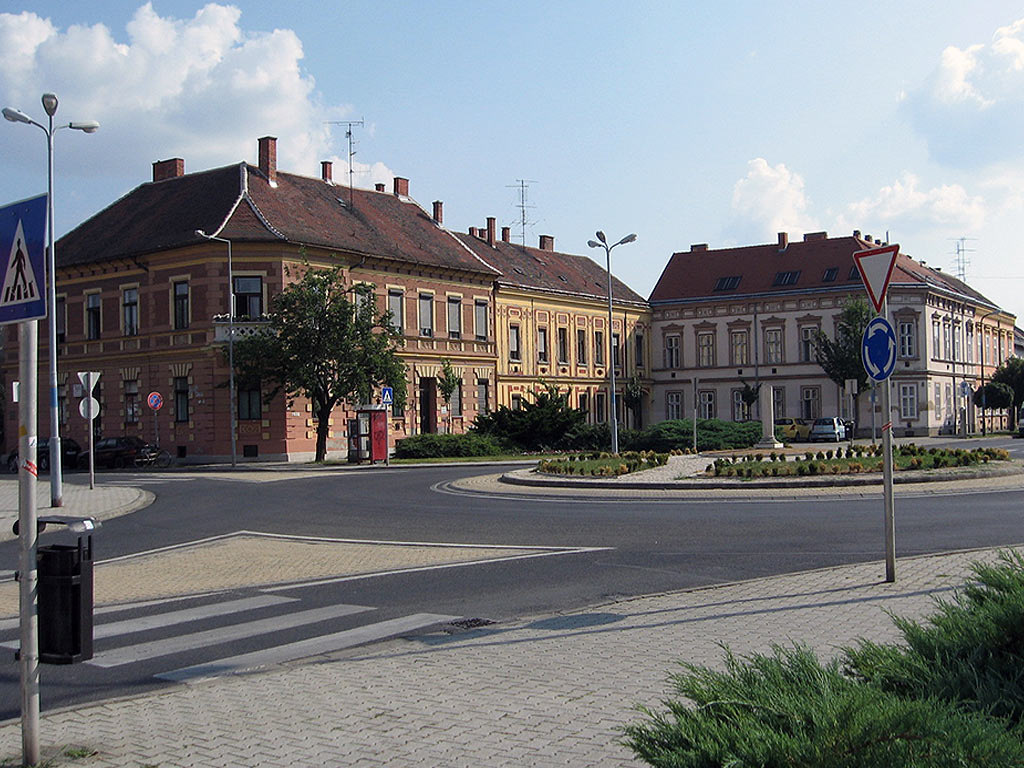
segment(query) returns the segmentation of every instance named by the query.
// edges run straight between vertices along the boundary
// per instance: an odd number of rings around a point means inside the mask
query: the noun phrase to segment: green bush
[[[395,451],[395,458],[438,458],[449,457],[494,456],[510,452],[510,448],[492,437],[471,433],[465,434],[423,434],[413,436],[397,441]]]
[[[642,708],[646,721],[625,727],[625,745],[649,765],[670,768],[940,768],[967,766],[1013,766],[1024,762],[1024,744],[1007,731],[999,721],[976,714],[962,715],[949,703],[934,699],[910,699],[844,677],[837,662],[822,664],[810,650],[800,647],[789,649],[774,647],[772,655],[756,655],[741,660],[727,652],[724,672],[684,663],[684,672],[672,677],[675,691],[689,701],[669,700],[667,712],[657,713]]]
[[[522,406],[518,410],[502,406],[491,412],[477,416],[472,427],[473,432],[511,443],[523,450],[551,450],[571,447],[568,442],[585,427],[586,413],[569,405],[568,393],[561,393],[556,386],[544,386],[533,394],[533,399],[523,398]]]
[[[938,612],[923,623],[900,618],[893,619],[905,638],[905,645],[891,646],[862,641],[856,649],[847,649],[848,671],[857,678],[899,695],[921,698],[931,696],[950,701],[965,709],[1003,717],[1020,728],[1024,721],[1024,556],[1017,552],[1002,552],[996,565],[973,564],[976,579],[959,590],[952,601],[938,601]]]
[[[748,448],[760,440],[762,430],[759,422],[733,422],[714,419],[697,421],[697,451],[723,450]],[[693,421],[689,419],[662,421],[634,434],[626,447],[633,450],[651,450],[662,452],[691,448],[693,444]]]

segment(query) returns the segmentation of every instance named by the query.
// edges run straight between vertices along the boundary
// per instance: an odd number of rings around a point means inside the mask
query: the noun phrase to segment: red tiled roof
[[[500,240],[496,241],[493,247],[480,237],[463,233],[454,233],[456,237],[482,259],[502,273],[497,279],[497,285],[564,293],[607,300],[607,274],[605,268],[589,257],[533,248]],[[647,304],[644,299],[613,275],[613,297],[617,301]]]
[[[403,262],[494,275],[498,272],[482,262],[411,200],[380,192],[354,189],[355,207],[349,204],[351,190],[317,179],[278,172],[276,186],[271,186],[257,168],[244,163],[141,185],[60,239],[56,253],[60,267],[131,257],[205,242],[195,232],[196,228],[238,242],[270,241],[315,246]]]
[[[838,290],[863,289],[859,274],[850,272],[855,266],[853,252],[878,247],[878,243],[869,243],[855,236],[830,238],[823,237],[791,242],[781,250],[778,243],[711,250],[694,250],[673,254],[648,299],[653,303],[700,299],[705,298],[803,292],[809,290]],[[987,298],[954,277],[921,264],[905,254],[899,253],[889,285],[926,284],[994,306]],[[722,278],[740,278],[736,286],[726,290],[716,289]],[[781,273],[800,273],[793,283],[779,284]]]

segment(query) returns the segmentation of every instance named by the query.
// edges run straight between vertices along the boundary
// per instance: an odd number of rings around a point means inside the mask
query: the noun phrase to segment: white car
[[[827,418],[819,418],[814,421],[811,427],[809,438],[812,442],[820,441],[839,442],[847,439],[845,423],[840,419],[836,417],[829,417]]]

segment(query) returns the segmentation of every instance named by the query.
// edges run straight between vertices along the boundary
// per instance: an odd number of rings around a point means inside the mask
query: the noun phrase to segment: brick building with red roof
[[[888,317],[898,337],[897,362],[892,378],[892,412],[887,418],[868,396],[858,398],[856,414],[850,411],[850,401],[815,362],[814,335],[819,329],[832,337],[836,318],[848,298],[867,297],[852,254],[880,245],[857,230],[852,236],[829,238],[825,232],[807,233],[801,241],[790,242],[787,233],[779,233],[777,243],[718,249],[699,244],[672,256],[650,296],[654,342],[661,351],[654,369],[653,420],[687,417],[696,409],[699,417],[743,420],[755,417],[740,396],[745,384],[771,386],[774,417],[813,418],[835,416],[856,420],[859,435],[868,435],[890,418],[898,435],[916,435],[980,431],[981,416],[968,397],[1013,352],[1014,318],[962,281],[900,253],[896,261],[888,292]],[[1005,426],[1005,413],[988,413],[986,430]]]

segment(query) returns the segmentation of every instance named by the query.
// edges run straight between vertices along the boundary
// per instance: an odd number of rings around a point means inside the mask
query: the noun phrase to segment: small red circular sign
[[[150,408],[155,411],[160,409],[163,404],[163,397],[159,393],[154,391],[149,394],[147,398],[147,402]]]

